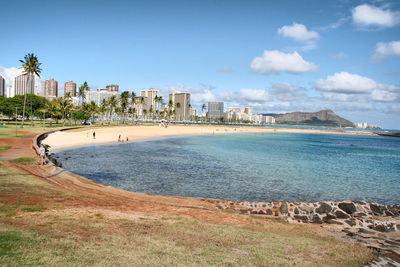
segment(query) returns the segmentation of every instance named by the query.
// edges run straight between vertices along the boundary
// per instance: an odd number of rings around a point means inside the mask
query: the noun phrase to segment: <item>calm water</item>
[[[296,134],[274,133],[272,134],[237,134],[171,138],[140,142],[97,146],[90,146],[58,151],[56,155],[62,162],[65,169],[101,183],[131,191],[154,194],[256,201],[309,201],[332,200],[365,200],[383,203],[400,203],[400,138],[364,136],[318,134]]]

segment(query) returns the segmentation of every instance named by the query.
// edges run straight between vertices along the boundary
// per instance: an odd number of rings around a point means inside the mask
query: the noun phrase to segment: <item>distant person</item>
[[[93,139],[95,139],[95,135],[96,135],[94,130],[93,133]]]
[[[45,164],[45,149],[43,145],[41,145],[39,149],[40,163],[42,166]]]
[[[121,133],[118,138],[118,142],[121,142]]]
[[[126,139],[127,143],[129,140],[127,136]]]

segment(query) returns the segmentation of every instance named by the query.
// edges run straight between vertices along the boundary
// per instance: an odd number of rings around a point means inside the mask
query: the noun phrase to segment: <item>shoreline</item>
[[[121,135],[124,144],[128,137],[128,142],[135,141],[143,141],[150,140],[154,138],[163,138],[183,136],[203,135],[222,134],[255,133],[294,133],[317,134],[333,134],[379,136],[372,132],[347,131],[333,130],[305,129],[279,128],[263,128],[245,127],[223,126],[206,126],[180,125],[170,126],[166,129],[159,126],[131,126],[107,127],[94,128],[82,130],[58,131],[49,134],[42,142],[42,143],[50,146],[50,150],[56,150],[84,146],[118,143],[118,136]],[[96,134],[96,138],[91,137],[94,131]]]

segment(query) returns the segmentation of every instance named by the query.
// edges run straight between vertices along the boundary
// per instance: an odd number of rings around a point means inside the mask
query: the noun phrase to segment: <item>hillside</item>
[[[316,112],[295,112],[283,114],[272,114],[275,118],[277,123],[300,124],[325,125],[334,126],[350,127],[354,125],[352,122],[341,117],[337,115],[331,110],[323,110]]]

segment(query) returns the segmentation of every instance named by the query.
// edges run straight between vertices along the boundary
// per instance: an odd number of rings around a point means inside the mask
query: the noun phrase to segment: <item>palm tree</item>
[[[206,109],[206,105],[204,104],[203,103],[201,107],[202,111],[202,117],[205,109]]]
[[[99,108],[99,111],[102,116],[101,126],[102,125],[104,124],[104,118],[106,114],[109,110],[107,100],[105,99],[103,99]]]
[[[115,110],[118,104],[118,100],[116,96],[117,95],[115,95],[111,96],[108,100],[108,102],[110,110],[109,125],[111,120],[113,110]]]
[[[91,101],[91,103],[85,107],[87,107],[87,111],[89,114],[91,118],[92,116],[92,123],[94,123],[94,117],[95,115],[98,111],[98,107],[94,101]]]
[[[143,105],[144,103],[144,97],[141,97],[140,102],[141,109],[142,111],[142,115],[144,115]]]
[[[192,106],[189,102],[188,106],[189,110],[189,114],[190,116],[189,117],[191,121],[192,119],[191,111],[192,107]]]
[[[21,69],[22,67],[23,69],[23,75],[27,75],[26,89],[27,89],[29,82],[30,79],[36,75],[40,78],[40,75],[42,70],[40,67],[41,63],[38,61],[37,55],[36,57],[33,53],[27,53],[29,54],[25,55],[24,59],[19,61],[22,63]],[[24,124],[25,113],[26,103],[26,92],[25,90],[24,99],[23,112],[21,128],[23,128]],[[31,100],[31,115],[32,125],[33,123],[32,102],[32,98]],[[31,88],[31,93],[32,95],[33,88]]]
[[[90,87],[88,85],[86,81],[79,87],[78,96],[81,100],[81,105],[83,105],[83,100],[87,99],[86,98],[86,94],[89,90],[90,92]]]
[[[125,122],[125,111],[127,110],[129,102],[130,95],[129,91],[124,91],[120,96],[120,103],[121,111],[123,118],[123,125]]]
[[[72,100],[66,97],[61,97],[57,99],[57,100],[59,107],[60,111],[61,109],[63,124],[63,128],[65,125],[66,115],[70,110],[72,107]]]

